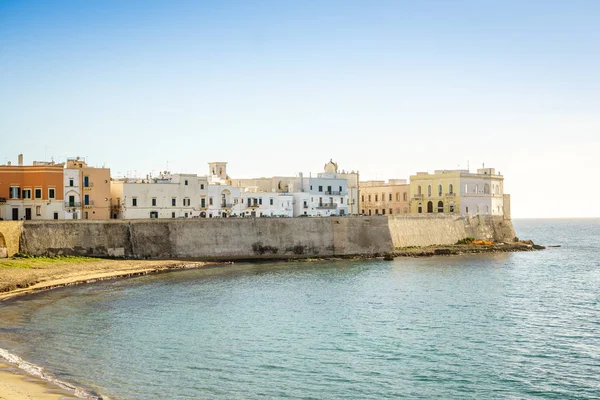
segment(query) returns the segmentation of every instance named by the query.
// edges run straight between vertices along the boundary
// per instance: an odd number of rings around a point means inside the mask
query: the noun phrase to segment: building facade
[[[360,183],[360,193],[361,215],[384,215],[407,214],[410,212],[410,201],[409,194],[410,186],[405,179],[390,179],[387,183],[384,181],[366,181]]]
[[[505,209],[505,201],[508,197],[504,196],[503,175],[496,173],[494,168],[480,168],[476,173],[472,173],[467,170],[437,170],[432,174],[420,172],[410,177],[411,200],[410,205],[411,213],[457,213],[468,215],[488,214],[495,215],[504,215]]]
[[[111,180],[109,168],[98,168],[88,166],[86,162],[79,157],[67,159],[64,172],[64,187],[65,199],[64,206],[66,219],[87,219],[102,220],[110,218],[111,204]]]
[[[131,179],[127,178],[111,181],[111,202],[112,218],[125,219],[183,218],[198,217],[207,210],[207,178],[191,174],[172,174],[166,171],[155,178],[149,177],[142,179]]]
[[[23,154],[18,156],[18,165],[9,164],[0,166],[0,220],[27,220],[60,219],[64,218],[63,203],[64,196],[63,177],[64,165],[51,162],[44,162],[34,161],[32,165],[23,165]]]

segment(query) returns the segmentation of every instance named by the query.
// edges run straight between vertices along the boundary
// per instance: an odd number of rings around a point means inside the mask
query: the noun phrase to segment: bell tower
[[[227,179],[227,162],[209,162],[209,175],[211,182],[217,183],[216,182],[224,184]]]

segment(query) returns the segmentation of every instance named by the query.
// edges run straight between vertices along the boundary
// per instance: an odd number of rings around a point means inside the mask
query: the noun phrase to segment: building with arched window
[[[475,174],[467,170],[437,170],[432,174],[425,172],[420,172],[410,177],[410,193],[412,193],[410,204],[410,213],[458,213],[468,215],[483,214],[502,215],[509,212],[509,196],[503,193],[503,177],[500,173],[496,173],[494,168],[479,168]]]

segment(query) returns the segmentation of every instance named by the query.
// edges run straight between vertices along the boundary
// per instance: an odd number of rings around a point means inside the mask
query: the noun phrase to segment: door
[[[25,219],[27,220],[31,220],[31,208],[25,208]]]
[[[69,207],[75,207],[75,196],[71,195],[69,197]]]
[[[18,212],[18,208],[13,208],[12,211],[12,220],[16,221],[17,220],[19,219]]]

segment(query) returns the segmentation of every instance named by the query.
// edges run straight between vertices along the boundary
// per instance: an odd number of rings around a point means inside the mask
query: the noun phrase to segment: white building
[[[82,219],[81,210],[81,200],[80,185],[81,173],[80,169],[66,167],[64,171],[64,219]]]
[[[477,170],[477,174],[462,174],[460,180],[460,211],[464,214],[481,214],[504,215],[504,200],[503,176],[496,174],[494,168],[481,168]]]
[[[285,177],[277,176],[269,178],[237,179],[230,180],[233,187],[243,188],[245,196],[248,192],[254,194],[263,193],[266,198],[272,198],[274,194],[279,194],[279,200],[282,205],[278,210],[272,210],[274,215],[289,216],[289,210],[284,206],[288,200],[280,196],[285,195],[292,196],[292,216],[319,216],[348,215],[350,207],[349,201],[349,178],[357,177],[352,188],[354,207],[358,213],[358,173],[338,173],[337,163],[331,161],[325,165],[324,172],[319,174],[315,177],[304,177],[302,173],[295,177]],[[267,216],[272,211],[267,211]],[[253,197],[248,194],[247,197]],[[354,182],[352,178],[350,182]]]
[[[208,209],[207,199],[208,187],[206,177],[202,177],[192,174],[172,174],[166,171],[155,178],[149,177],[142,179],[126,179],[111,181],[112,218],[132,219],[163,218],[185,218],[198,217]]]

